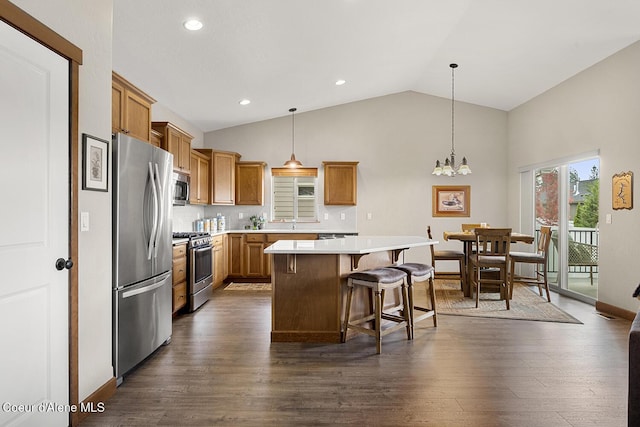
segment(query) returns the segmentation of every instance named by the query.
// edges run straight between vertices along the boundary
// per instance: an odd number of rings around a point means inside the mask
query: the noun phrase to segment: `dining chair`
[[[434,245],[430,245],[431,256],[432,260],[432,265],[435,269],[434,278],[451,278],[460,280],[461,290],[464,290],[466,279],[466,274],[465,255],[463,251],[459,250],[435,250]],[[436,265],[436,261],[457,261],[459,265],[459,273],[451,272],[438,272]],[[433,239],[430,224],[427,228],[427,235],[430,240]]]
[[[512,299],[513,291],[513,287],[515,282],[534,284],[538,286],[540,296],[543,296],[542,289],[544,285],[548,301],[551,302],[547,276],[548,264],[548,251],[551,239],[551,227],[547,226],[541,226],[538,241],[537,252],[523,252],[513,251],[509,253],[510,263],[510,286],[509,295]],[[516,276],[515,271],[516,263],[529,264],[535,264],[535,276]]]
[[[510,310],[509,293],[509,279],[508,275],[509,261],[509,255],[511,239],[511,228],[476,228],[475,230],[477,253],[471,254],[469,258],[473,272],[471,281],[472,287],[475,291],[476,297],[476,309],[479,305],[479,298],[481,290],[481,285],[498,285],[501,289],[500,295],[505,298],[507,310]],[[481,274],[482,270],[487,268],[494,269],[499,273],[497,278],[493,275]]]
[[[489,227],[491,226],[487,223],[462,223],[461,226],[461,230],[464,232],[471,232],[477,228],[485,227]],[[471,253],[473,253],[478,252],[476,248],[475,243],[471,243]]]

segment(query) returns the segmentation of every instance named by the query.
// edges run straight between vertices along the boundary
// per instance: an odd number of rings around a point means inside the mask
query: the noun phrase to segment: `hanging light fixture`
[[[295,158],[295,128],[294,113],[298,110],[295,108],[290,108],[289,110],[292,114],[292,152],[290,160],[286,161],[284,164],[285,167],[292,168],[297,168],[302,167],[302,163]]]
[[[457,168],[455,162],[455,150],[454,145],[455,125],[454,127],[455,112],[454,107],[455,103],[454,94],[455,96],[454,85],[454,70],[459,66],[454,63],[450,65],[452,76],[451,116],[451,153],[449,157],[444,160],[444,167],[438,159],[432,174],[437,175],[454,176],[457,174],[466,175],[472,173],[467,163],[466,157],[463,157],[461,165]]]

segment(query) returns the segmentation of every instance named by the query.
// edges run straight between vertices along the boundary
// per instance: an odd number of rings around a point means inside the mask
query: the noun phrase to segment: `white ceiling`
[[[302,112],[408,90],[451,98],[451,61],[459,64],[455,76],[455,99],[508,111],[640,39],[640,1],[636,0],[114,0],[113,33],[113,69],[138,86],[166,107],[206,132],[237,125],[287,115],[291,106]],[[204,21],[204,29],[189,33],[181,24],[192,16]],[[237,104],[243,97],[252,100],[248,107]],[[341,87],[334,84],[338,78],[348,82]]]

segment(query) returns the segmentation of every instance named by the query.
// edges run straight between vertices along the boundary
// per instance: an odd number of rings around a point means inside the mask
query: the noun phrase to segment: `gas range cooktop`
[[[182,238],[189,238],[188,247],[191,248],[198,248],[202,247],[211,246],[212,242],[212,236],[207,232],[173,232],[173,239]]]
[[[209,236],[211,235],[207,232],[201,232],[190,231],[186,232],[173,232],[173,238],[189,238],[196,237]]]

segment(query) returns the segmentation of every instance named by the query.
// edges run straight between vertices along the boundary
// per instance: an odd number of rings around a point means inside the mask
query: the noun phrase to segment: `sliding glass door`
[[[599,159],[594,157],[572,161],[558,162],[557,164],[536,168],[534,172],[534,213],[535,229],[537,234],[541,225],[550,225],[553,231],[549,254],[549,275],[550,285],[560,292],[568,294],[582,300],[591,302],[597,300],[598,282],[598,234],[599,176]]]

